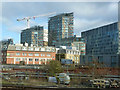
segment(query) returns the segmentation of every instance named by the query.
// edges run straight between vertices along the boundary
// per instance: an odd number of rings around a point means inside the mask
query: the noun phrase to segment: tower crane
[[[17,19],[17,21],[19,21],[26,20],[27,22],[27,28],[30,28],[30,19],[34,19],[38,17],[48,16],[54,14],[56,14],[56,12],[51,12],[53,13],[41,14],[43,15],[33,16],[29,17],[29,16],[21,19]]]

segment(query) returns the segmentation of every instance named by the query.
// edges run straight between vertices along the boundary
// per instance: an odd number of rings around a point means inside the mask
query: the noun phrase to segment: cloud
[[[78,3],[71,2],[73,3],[67,2],[53,2],[55,3],[50,2],[44,3],[46,2],[18,2],[20,3],[14,2],[15,3],[9,2],[4,2],[2,6],[3,24],[6,28],[7,26],[8,31],[16,32],[20,33],[20,31],[26,27],[26,21],[17,22],[16,19],[19,18],[24,18],[24,17],[37,15],[49,13],[54,12],[58,13],[57,14],[65,12],[74,12],[74,31],[76,34],[80,34],[81,31],[87,30],[92,28],[96,27],[109,23],[117,21],[118,13],[117,15],[118,9],[117,3],[113,2],[76,2]],[[38,25],[43,25],[47,30],[48,18],[49,17],[40,17],[35,20],[31,20],[30,26]],[[79,33],[77,33],[78,31]]]
[[[80,35],[81,32],[85,30],[91,29],[91,27],[95,27],[99,25],[101,25],[102,21],[98,20],[100,19],[89,22],[91,21],[84,19],[78,20],[80,19],[75,19],[75,25],[74,32],[78,32],[75,34]]]
[[[1,21],[3,22],[1,23],[7,26],[13,25],[11,24],[13,23],[9,18],[5,17],[2,17]]]
[[[77,5],[74,7],[75,11],[74,9],[75,13],[75,16],[74,23],[75,21],[74,30],[75,28],[74,32],[79,32],[79,33],[75,33],[77,34],[81,34],[80,33],[81,32],[87,30],[98,27],[104,25],[118,21],[117,20],[118,16],[117,12],[118,14],[117,7],[118,9],[117,3],[95,3],[97,4],[93,3],[90,3],[86,4],[84,3],[80,6],[83,8],[78,8],[79,6]]]
[[[4,17],[0,20],[2,20],[2,26],[6,28],[8,31],[11,31],[20,33],[20,29],[21,30],[25,28],[24,26],[26,25],[22,24],[23,25],[19,24],[15,24],[16,20],[14,23],[12,20],[5,17]]]

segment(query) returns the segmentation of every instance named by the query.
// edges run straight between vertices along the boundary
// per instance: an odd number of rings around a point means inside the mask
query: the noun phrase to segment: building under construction
[[[48,44],[48,30],[44,30],[43,26],[33,26],[35,27],[28,28],[24,30],[22,30],[21,35],[21,44],[24,44],[25,42],[28,43],[29,47],[30,45],[37,46],[47,46]]]
[[[51,17],[50,18],[48,22],[48,45],[51,46],[55,46],[58,41],[61,41],[61,39],[66,38],[73,37],[74,36],[73,27],[73,20],[74,16],[73,18],[73,13],[64,13]]]

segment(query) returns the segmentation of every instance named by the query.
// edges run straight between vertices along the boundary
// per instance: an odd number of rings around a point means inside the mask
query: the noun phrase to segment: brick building
[[[26,64],[46,64],[50,62],[51,60],[55,60],[55,57],[56,51],[54,47],[34,47],[24,46],[21,44],[19,45],[9,45],[7,49],[6,50],[2,50],[2,63],[5,64],[20,64],[21,61],[25,63]]]

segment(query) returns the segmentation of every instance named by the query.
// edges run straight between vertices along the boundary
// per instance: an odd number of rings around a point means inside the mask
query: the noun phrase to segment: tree
[[[104,63],[102,62],[94,61],[90,63],[89,64],[88,69],[88,73],[92,75],[92,78],[102,78],[103,76],[108,74],[108,69],[104,68]]]
[[[20,61],[20,65],[25,65],[25,62],[24,61]]]
[[[60,61],[56,60],[52,60],[52,62],[51,60],[48,66],[47,66],[49,74],[53,76],[56,76],[56,73],[60,73],[63,72],[63,71]]]

